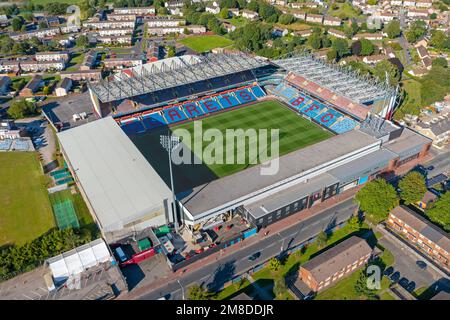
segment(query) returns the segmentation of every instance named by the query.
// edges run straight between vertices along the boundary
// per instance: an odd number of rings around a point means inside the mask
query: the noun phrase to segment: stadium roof
[[[133,73],[132,77],[122,73],[112,79],[103,80],[96,84],[89,84],[90,89],[95,93],[101,102],[105,103],[150,93],[196,82],[266,66],[268,62],[262,59],[258,59],[242,53],[223,53],[219,54],[211,54],[204,56],[198,56],[188,55],[166,59],[147,64],[130,69]]]
[[[316,83],[323,87],[339,94],[345,96],[358,103],[363,103],[386,98],[396,93],[394,88],[390,87],[383,83],[381,83],[370,77],[361,75],[355,72],[337,65],[331,65],[320,59],[316,58],[309,53],[305,52],[297,53],[286,55],[286,57],[271,61],[282,68],[300,75],[311,81]]]
[[[58,133],[58,137],[61,143],[62,147],[103,230],[108,232],[122,229],[124,225],[135,222],[162,207],[164,199],[168,199],[171,195],[171,191],[131,141],[117,124],[111,116],[75,128]]]
[[[251,167],[239,172],[196,187],[191,190],[179,194],[180,201],[192,216],[200,218],[216,211],[220,211],[233,201],[242,201],[248,199],[252,195],[269,189],[296,179],[301,175],[305,175],[310,170],[331,161],[337,161],[342,157],[363,148],[369,149],[375,144],[380,142],[378,140],[368,135],[357,130],[353,130],[312,145],[287,154],[279,158],[279,169],[277,173],[273,175],[261,175],[260,171],[261,165]]]

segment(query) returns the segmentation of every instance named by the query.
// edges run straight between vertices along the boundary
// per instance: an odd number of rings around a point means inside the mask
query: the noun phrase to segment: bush
[[[269,264],[269,268],[270,270],[275,272],[278,271],[281,265],[281,264],[280,260],[274,257],[275,258],[270,259]]]
[[[37,109],[35,103],[29,102],[25,100],[22,99],[20,100],[13,101],[7,112],[10,117],[14,119],[19,119],[28,116],[36,115],[37,111]]]

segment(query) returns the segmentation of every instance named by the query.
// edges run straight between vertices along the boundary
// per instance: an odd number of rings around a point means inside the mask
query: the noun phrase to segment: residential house
[[[213,14],[218,14],[220,11],[220,7],[216,6],[209,5],[205,7],[205,11]]]
[[[186,28],[190,33],[192,33],[197,34],[206,32],[206,28],[204,26],[196,25],[190,25],[186,26],[182,26],[160,27],[149,27],[147,30],[148,34],[161,36],[164,35],[170,34],[183,33]]]
[[[415,7],[416,3],[416,1],[414,0],[404,0],[403,2],[403,6],[408,7]]]
[[[429,14],[427,9],[409,9],[407,13],[408,18],[409,17],[426,18],[427,18]]]
[[[385,55],[389,57],[390,58],[396,58],[395,53],[392,47],[387,47],[383,49]]]
[[[307,16],[306,12],[298,10],[291,10],[290,13],[291,14],[297,19],[302,20],[306,20],[306,14]]]
[[[347,37],[345,33],[341,31],[334,29],[329,29],[327,32],[328,34],[337,38],[346,39]]]
[[[152,15],[156,13],[155,7],[154,6],[150,6],[148,7],[130,7],[118,8],[114,8],[114,14],[133,14],[137,16]]]
[[[42,85],[43,84],[43,80],[42,76],[38,75],[35,75],[25,86],[20,92],[19,95],[25,97],[30,97],[34,95],[34,93],[38,91]]]
[[[93,69],[97,61],[98,53],[99,52],[93,51],[95,50],[90,50],[89,52],[85,54],[83,62],[80,67],[79,69],[82,70],[88,70]]]
[[[306,20],[307,22],[318,23],[322,24],[324,16],[319,14],[310,14],[308,13],[306,17]]]
[[[186,24],[186,20],[182,19],[174,19],[170,17],[164,16],[154,16],[146,19],[147,26],[150,28],[159,27],[172,27],[177,26],[184,25]]]
[[[58,84],[55,90],[55,94],[59,97],[68,95],[69,92],[72,87],[72,80],[69,78],[63,78]]]
[[[228,11],[231,15],[236,17],[240,15],[239,9],[237,8],[232,8],[228,9]]]
[[[352,38],[353,41],[364,39],[370,40],[372,41],[381,40],[383,39],[383,35],[380,33],[361,33],[354,35]]]
[[[242,15],[243,17],[248,19],[253,20],[259,17],[259,14],[256,12],[249,10],[246,9],[242,10]]]
[[[402,236],[405,240],[442,266],[448,269],[449,267],[450,253],[450,240],[448,234],[420,215],[412,210],[404,206],[398,206],[391,211],[387,220],[387,226],[393,231]]]
[[[142,65],[142,60],[140,57],[132,55],[125,55],[113,58],[109,58],[102,61],[105,67],[110,69],[117,68],[124,68],[132,67],[140,65]]]
[[[373,251],[365,239],[356,236],[352,236],[306,262],[300,266],[299,276],[304,283],[316,293],[329,287],[333,284],[364,266],[372,256]]]
[[[75,81],[87,80],[92,81],[98,81],[102,79],[102,75],[100,70],[81,70],[79,71],[65,71],[60,73],[62,79],[63,78],[69,78]]]
[[[0,123],[0,140],[5,139],[17,139],[21,137],[25,136],[26,133],[24,129],[19,129],[15,124],[13,120],[1,120]]]
[[[417,123],[414,128],[419,132],[424,135],[432,139],[433,141],[433,145],[438,148],[441,149],[447,145],[450,141],[450,118],[448,114],[445,115],[437,116],[429,120]]]
[[[112,13],[107,15],[107,20],[110,21],[127,21],[136,20],[136,14],[128,13],[130,14],[122,14]]]
[[[416,7],[421,8],[431,8],[432,6],[432,0],[416,0]]]
[[[222,24],[222,26],[226,29],[228,33],[233,31],[236,30],[236,26],[235,26],[232,24],[228,22],[224,21]]]
[[[312,34],[312,29],[305,29],[307,30],[303,30],[295,31],[294,34],[301,37],[306,37],[304,38],[311,36]]]
[[[117,29],[130,28],[134,29],[135,27],[136,20],[122,20],[118,21],[89,21],[83,22],[83,26],[87,28],[96,30],[103,29]]]
[[[36,38],[41,39],[48,37],[53,37],[60,34],[60,32],[61,32],[59,27],[54,27],[56,28],[50,28],[33,30],[22,32],[20,32],[10,33],[10,37],[11,39],[16,41],[29,40],[34,37],[38,37]]]
[[[327,26],[340,26],[342,22],[342,20],[338,18],[330,16],[325,16],[323,20],[323,24]]]
[[[57,51],[53,52],[39,52],[35,54],[35,59],[38,61],[57,61],[62,60],[67,62],[68,61],[70,57],[70,53],[67,51]]]
[[[382,54],[376,54],[378,55],[367,56],[363,58],[363,62],[367,64],[374,65],[384,60],[387,60],[388,58],[386,55]]]

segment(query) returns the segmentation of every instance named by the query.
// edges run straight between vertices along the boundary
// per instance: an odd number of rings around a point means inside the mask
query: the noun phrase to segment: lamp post
[[[170,179],[172,195],[172,210],[175,226],[176,231],[178,232],[179,230],[179,225],[177,215],[176,204],[176,200],[175,196],[173,179],[172,166],[172,152],[175,146],[176,147],[180,142],[180,141],[179,137],[174,136],[170,135],[161,135],[160,138],[160,142],[162,146],[166,149],[168,153],[169,165]]]

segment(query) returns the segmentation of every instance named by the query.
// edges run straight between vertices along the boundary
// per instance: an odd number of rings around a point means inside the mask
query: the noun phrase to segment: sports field
[[[258,132],[259,129],[279,129],[279,154],[280,156],[326,139],[333,135],[317,125],[303,118],[277,101],[274,100],[257,103],[253,105],[215,115],[202,119],[202,125],[203,131],[214,128],[222,132],[224,137],[227,129],[254,129]],[[246,163],[242,164],[206,164],[209,169],[218,177],[222,177],[242,170],[249,166],[248,147],[248,139],[246,139]],[[187,129],[193,138],[194,122],[189,122],[171,128],[172,131],[179,128]],[[225,138],[223,138],[223,150],[221,154],[212,153],[221,157],[224,163],[227,154]],[[212,143],[208,141],[203,141],[203,150]],[[267,144],[268,151],[270,149],[270,133],[268,133]],[[235,142],[234,150],[235,160],[237,153],[237,145]],[[198,158],[202,155],[196,154],[196,150],[192,150]]]
[[[45,177],[41,172],[36,152],[0,152],[0,246],[7,244],[21,244],[34,239],[40,236],[55,226],[52,210],[45,185]]]
[[[232,45],[233,41],[224,37],[216,35],[201,35],[199,36],[192,36],[179,40],[179,42],[188,47],[200,53],[204,52],[209,51],[214,48],[222,47],[226,47]]]

